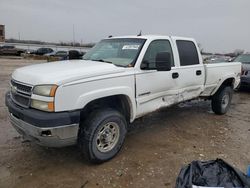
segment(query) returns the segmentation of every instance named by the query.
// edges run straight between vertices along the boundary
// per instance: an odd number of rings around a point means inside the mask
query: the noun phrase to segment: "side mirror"
[[[139,67],[143,70],[147,70],[149,67],[149,62],[145,60],[141,63],[141,67]]]
[[[156,65],[156,70],[159,71],[170,71],[171,69],[171,56],[169,52],[161,52],[157,53],[155,61]]]

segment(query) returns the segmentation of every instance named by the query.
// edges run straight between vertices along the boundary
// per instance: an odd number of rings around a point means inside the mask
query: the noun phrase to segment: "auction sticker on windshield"
[[[122,48],[122,50],[130,49],[134,50],[138,50],[140,45],[124,45]]]

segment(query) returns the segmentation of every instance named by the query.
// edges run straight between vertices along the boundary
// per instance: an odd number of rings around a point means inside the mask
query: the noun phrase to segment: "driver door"
[[[159,39],[161,40],[155,40],[150,43],[146,51],[143,59],[141,65],[141,70],[136,75],[136,99],[138,112],[137,117],[139,117],[145,114],[156,110],[162,107],[165,107],[178,102],[178,87],[176,79],[172,76],[179,74],[175,67],[175,63],[172,50],[171,43],[169,39],[163,39],[165,40]],[[170,62],[172,67],[170,71],[156,71],[156,58],[157,54],[162,52],[166,52],[170,53]]]

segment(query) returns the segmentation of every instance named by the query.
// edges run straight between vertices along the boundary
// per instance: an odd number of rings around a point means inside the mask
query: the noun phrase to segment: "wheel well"
[[[81,115],[80,120],[82,122],[87,118],[89,114],[93,112],[95,110],[102,108],[112,108],[118,110],[125,118],[127,122],[128,123],[129,123],[131,115],[131,107],[128,97],[124,95],[113,95],[115,96],[110,96],[97,99],[88,103],[81,111]]]
[[[225,80],[220,87],[224,86],[228,86],[233,87],[233,86],[235,79],[233,78],[229,78]]]
[[[215,95],[221,91],[221,89],[225,88],[224,87],[228,86],[232,88],[233,88],[234,83],[235,79],[233,78],[229,78],[225,80],[224,80],[220,87],[218,88],[214,94]]]

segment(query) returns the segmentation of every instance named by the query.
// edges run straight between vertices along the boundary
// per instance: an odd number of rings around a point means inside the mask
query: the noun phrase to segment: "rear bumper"
[[[22,135],[28,140],[33,141],[38,144],[43,146],[52,147],[62,147],[76,144],[78,133],[80,117],[80,111],[68,112],[53,113],[43,112],[38,110],[32,109],[27,109],[19,106],[14,103],[11,99],[8,92],[5,99],[6,105],[8,107],[10,115],[10,121],[14,128]]]

